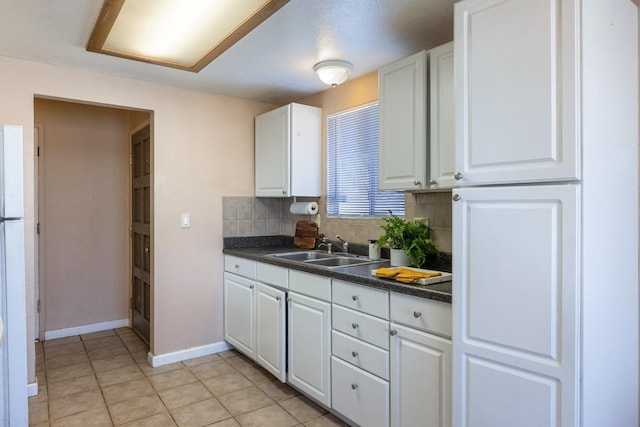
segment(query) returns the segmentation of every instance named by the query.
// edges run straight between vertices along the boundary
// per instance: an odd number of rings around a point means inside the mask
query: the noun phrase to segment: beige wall
[[[222,341],[222,195],[248,196],[253,194],[253,117],[274,107],[265,104],[38,63],[0,57],[0,123],[22,125],[24,129],[25,240],[29,358],[29,380],[34,381],[35,370],[33,341],[34,333],[34,162],[33,135],[34,115],[33,100],[37,96],[152,111],[154,186],[153,192],[154,232],[153,250],[155,292],[153,306],[155,326],[152,336],[152,352],[157,355]],[[180,229],[180,216],[183,212],[191,214],[191,228]]]
[[[45,332],[117,320],[128,319],[129,271],[129,169],[128,164],[129,142],[129,113],[125,110],[41,99],[35,99],[34,104],[34,120],[42,129],[40,144],[43,184],[40,188],[40,250],[41,260],[40,279],[41,321]]]

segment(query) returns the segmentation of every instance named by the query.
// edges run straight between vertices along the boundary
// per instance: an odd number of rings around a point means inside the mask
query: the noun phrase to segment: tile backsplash
[[[287,198],[223,197],[223,237],[267,236],[272,235],[294,235],[296,222],[300,220],[309,220],[317,222],[321,233],[331,239],[337,234],[349,242],[362,243],[378,238],[382,232],[380,228],[382,220],[369,218],[330,218],[326,216],[325,198],[297,198],[297,201],[318,201],[320,215],[293,215],[288,211],[293,199]],[[451,253],[452,226],[451,203],[451,192],[415,193],[405,193],[405,218],[429,218],[433,238],[439,250]]]

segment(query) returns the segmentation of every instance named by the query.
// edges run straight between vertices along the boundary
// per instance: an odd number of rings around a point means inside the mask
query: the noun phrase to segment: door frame
[[[43,223],[45,205],[44,200],[44,139],[44,125],[36,123],[34,126],[34,151],[35,155],[34,168],[34,179],[36,183],[34,193],[34,215],[35,219],[34,224],[34,241],[35,247],[34,254],[35,258],[34,263],[36,267],[34,273],[34,329],[35,339],[43,342],[45,333],[44,328],[45,311],[47,307],[42,303],[46,294],[46,276],[43,274],[45,265],[44,234],[40,233]]]

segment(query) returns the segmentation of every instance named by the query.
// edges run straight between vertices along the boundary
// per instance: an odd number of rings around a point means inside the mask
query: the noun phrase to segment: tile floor
[[[344,423],[272,376],[236,351],[229,351],[160,367],[152,368],[147,361],[147,347],[129,328],[112,330],[42,342],[36,344],[36,372],[39,384],[39,395],[29,398],[30,426],[82,426],[147,426],[151,427],[178,426],[266,426],[270,427],[289,426],[347,426]]]

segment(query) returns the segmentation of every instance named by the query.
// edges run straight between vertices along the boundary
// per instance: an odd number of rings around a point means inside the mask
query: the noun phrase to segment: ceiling
[[[0,0],[0,55],[98,72],[102,73],[277,104],[284,104],[327,89],[313,72],[313,64],[324,60],[337,59],[347,60],[353,64],[351,79],[370,73],[382,66],[418,51],[439,45],[453,39],[453,0],[292,0],[281,9],[197,74],[185,71],[88,52],[85,48],[102,4],[102,0]]]

